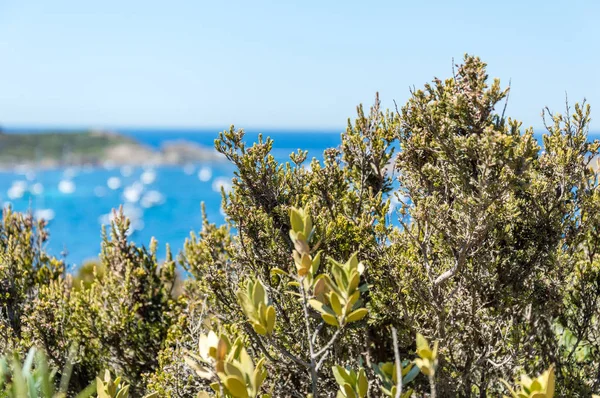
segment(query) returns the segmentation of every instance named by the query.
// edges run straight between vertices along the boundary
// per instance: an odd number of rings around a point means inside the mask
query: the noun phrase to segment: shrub
[[[156,241],[151,242],[150,250],[138,247],[127,241],[128,222],[120,212],[115,219],[110,236],[104,236],[100,261],[103,276],[75,282],[59,268],[50,273],[48,265],[41,266],[36,263],[26,262],[30,269],[21,266],[22,275],[13,278],[17,281],[26,281],[31,268],[37,271],[40,276],[30,282],[32,286],[28,291],[21,287],[23,302],[9,302],[6,308],[9,313],[19,310],[19,316],[14,323],[20,328],[13,328],[16,342],[11,348],[23,351],[31,346],[41,347],[48,356],[52,365],[60,370],[64,367],[69,349],[74,343],[78,348],[75,355],[71,385],[73,391],[80,390],[94,380],[103,369],[111,369],[124,377],[131,385],[132,391],[143,391],[142,376],[153,371],[157,365],[157,358],[170,327],[178,316],[178,300],[171,295],[176,278],[174,261],[167,260],[160,266],[156,256]],[[48,263],[63,265],[42,253],[34,254]],[[9,235],[8,242],[23,234],[20,230],[14,230],[15,237]],[[94,268],[92,275],[98,276],[99,268]],[[36,251],[21,245],[20,250]],[[8,220],[14,220],[9,212]],[[23,258],[15,255],[15,259]]]
[[[2,324],[3,352],[27,350],[33,345],[43,348],[54,367],[63,367],[71,341],[79,343],[73,374],[72,391],[81,390],[106,368],[124,377],[137,397],[145,392],[167,397],[339,396],[497,396],[504,393],[528,396],[589,396],[600,391],[599,263],[600,197],[597,174],[591,165],[600,145],[587,139],[591,110],[585,102],[566,109],[566,115],[543,112],[547,130],[540,147],[531,130],[505,116],[508,89],[488,79],[484,62],[468,55],[448,80],[435,79],[421,90],[413,90],[406,106],[382,112],[378,97],[368,113],[358,106],[358,115],[341,136],[341,146],[324,151],[323,160],[308,160],[306,151],[291,153],[289,162],[279,164],[271,154],[273,141],[262,137],[252,146],[245,145],[243,130],[230,129],[219,136],[214,145],[236,168],[232,192],[222,194],[227,223],[219,227],[204,220],[201,232],[190,236],[177,260],[190,277],[179,286],[171,256],[159,265],[152,242],[149,250],[126,241],[127,219],[117,217],[109,239],[105,235],[99,266],[84,270],[79,278],[65,277],[62,263],[45,255],[37,242],[45,234],[25,216],[6,213],[0,233],[0,253],[10,265],[3,268]],[[550,369],[537,379],[522,378],[515,389],[499,382]]]

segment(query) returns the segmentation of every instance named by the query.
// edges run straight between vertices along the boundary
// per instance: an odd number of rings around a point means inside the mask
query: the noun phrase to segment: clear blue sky
[[[5,125],[223,127],[232,123],[247,128],[343,128],[358,103],[370,104],[378,90],[386,107],[407,100],[409,85],[420,87],[434,76],[449,77],[452,57],[459,61],[465,52],[477,54],[489,64],[490,75],[500,77],[505,84],[513,79],[508,114],[536,127],[541,125],[539,114],[544,105],[563,110],[565,90],[573,102],[585,96],[592,105],[595,129],[600,129],[600,1],[450,1],[446,0],[412,1],[253,1],[21,0],[0,0],[0,123]]]

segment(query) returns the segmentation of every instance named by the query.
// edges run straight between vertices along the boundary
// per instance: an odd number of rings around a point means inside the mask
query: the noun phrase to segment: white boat
[[[30,190],[31,194],[36,196],[41,195],[44,191],[44,187],[42,183],[38,182],[32,185],[29,190]]]
[[[135,183],[131,185],[126,187],[125,188],[123,192],[123,197],[126,201],[134,203],[138,202],[140,200],[143,190],[143,186],[141,186],[141,184],[138,185]]]
[[[212,169],[209,167],[203,167],[199,170],[198,175],[198,177],[200,181],[204,182],[208,182],[212,177]]]
[[[221,188],[222,189],[227,193],[231,190],[233,186],[232,185],[231,179],[230,179],[226,177],[218,177],[213,181],[212,186],[213,191],[217,192],[221,192]]]
[[[121,186],[121,179],[118,177],[114,176],[107,179],[107,186],[112,190],[116,190],[120,188]]]
[[[8,198],[12,200],[18,199],[22,198],[27,189],[27,183],[28,182],[19,180],[20,181],[14,181],[11,186],[8,190],[7,193]]]
[[[75,184],[72,180],[64,179],[66,180],[61,180],[58,185],[58,189],[61,193],[66,194],[71,194],[75,192],[76,188]]]
[[[151,190],[144,194],[142,198],[141,197],[140,205],[145,208],[148,208],[156,206],[164,203],[165,199],[164,195],[160,192],[155,190]]]
[[[48,208],[46,209],[39,209],[34,211],[34,217],[39,220],[40,219],[45,219],[43,220],[49,221],[53,220],[55,216],[55,211],[52,209]]]
[[[156,179],[156,173],[154,170],[150,169],[143,172],[140,177],[140,181],[144,184],[148,185],[153,183]]]

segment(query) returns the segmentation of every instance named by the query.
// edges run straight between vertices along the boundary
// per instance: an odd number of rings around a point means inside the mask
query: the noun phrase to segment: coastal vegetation
[[[508,90],[487,76],[485,62],[468,55],[452,76],[415,89],[404,106],[384,111],[378,97],[369,111],[359,106],[336,148],[326,149],[322,161],[309,159],[301,149],[282,164],[271,155],[273,141],[265,137],[248,146],[243,131],[233,128],[220,134],[214,148],[236,167],[232,190],[222,195],[227,224],[218,226],[205,220],[199,232],[192,232],[181,251],[162,260],[156,256],[157,241],[141,247],[128,240],[129,220],[118,210],[110,229],[103,232],[99,263],[82,268],[78,275],[68,275],[62,262],[43,251],[48,235],[44,221],[6,209],[0,226],[0,354],[0,397],[56,397],[68,395],[108,397],[405,397],[516,397],[591,396],[600,392],[600,193],[598,176],[593,165],[600,143],[588,141],[590,106],[584,103],[566,107],[564,114],[544,110],[545,133],[540,147],[531,130],[505,115]]]

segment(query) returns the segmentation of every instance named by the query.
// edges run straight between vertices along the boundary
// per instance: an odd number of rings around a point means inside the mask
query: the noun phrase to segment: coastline
[[[24,134],[0,134],[0,171],[12,171],[20,169],[51,169],[63,167],[75,167],[84,166],[91,167],[122,166],[126,165],[135,166],[150,166],[181,165],[204,162],[221,162],[225,160],[224,156],[213,149],[190,141],[179,139],[164,142],[159,148],[154,148],[139,142],[133,138],[111,131],[89,130],[91,131],[74,132],[60,131],[45,133],[35,132]]]

